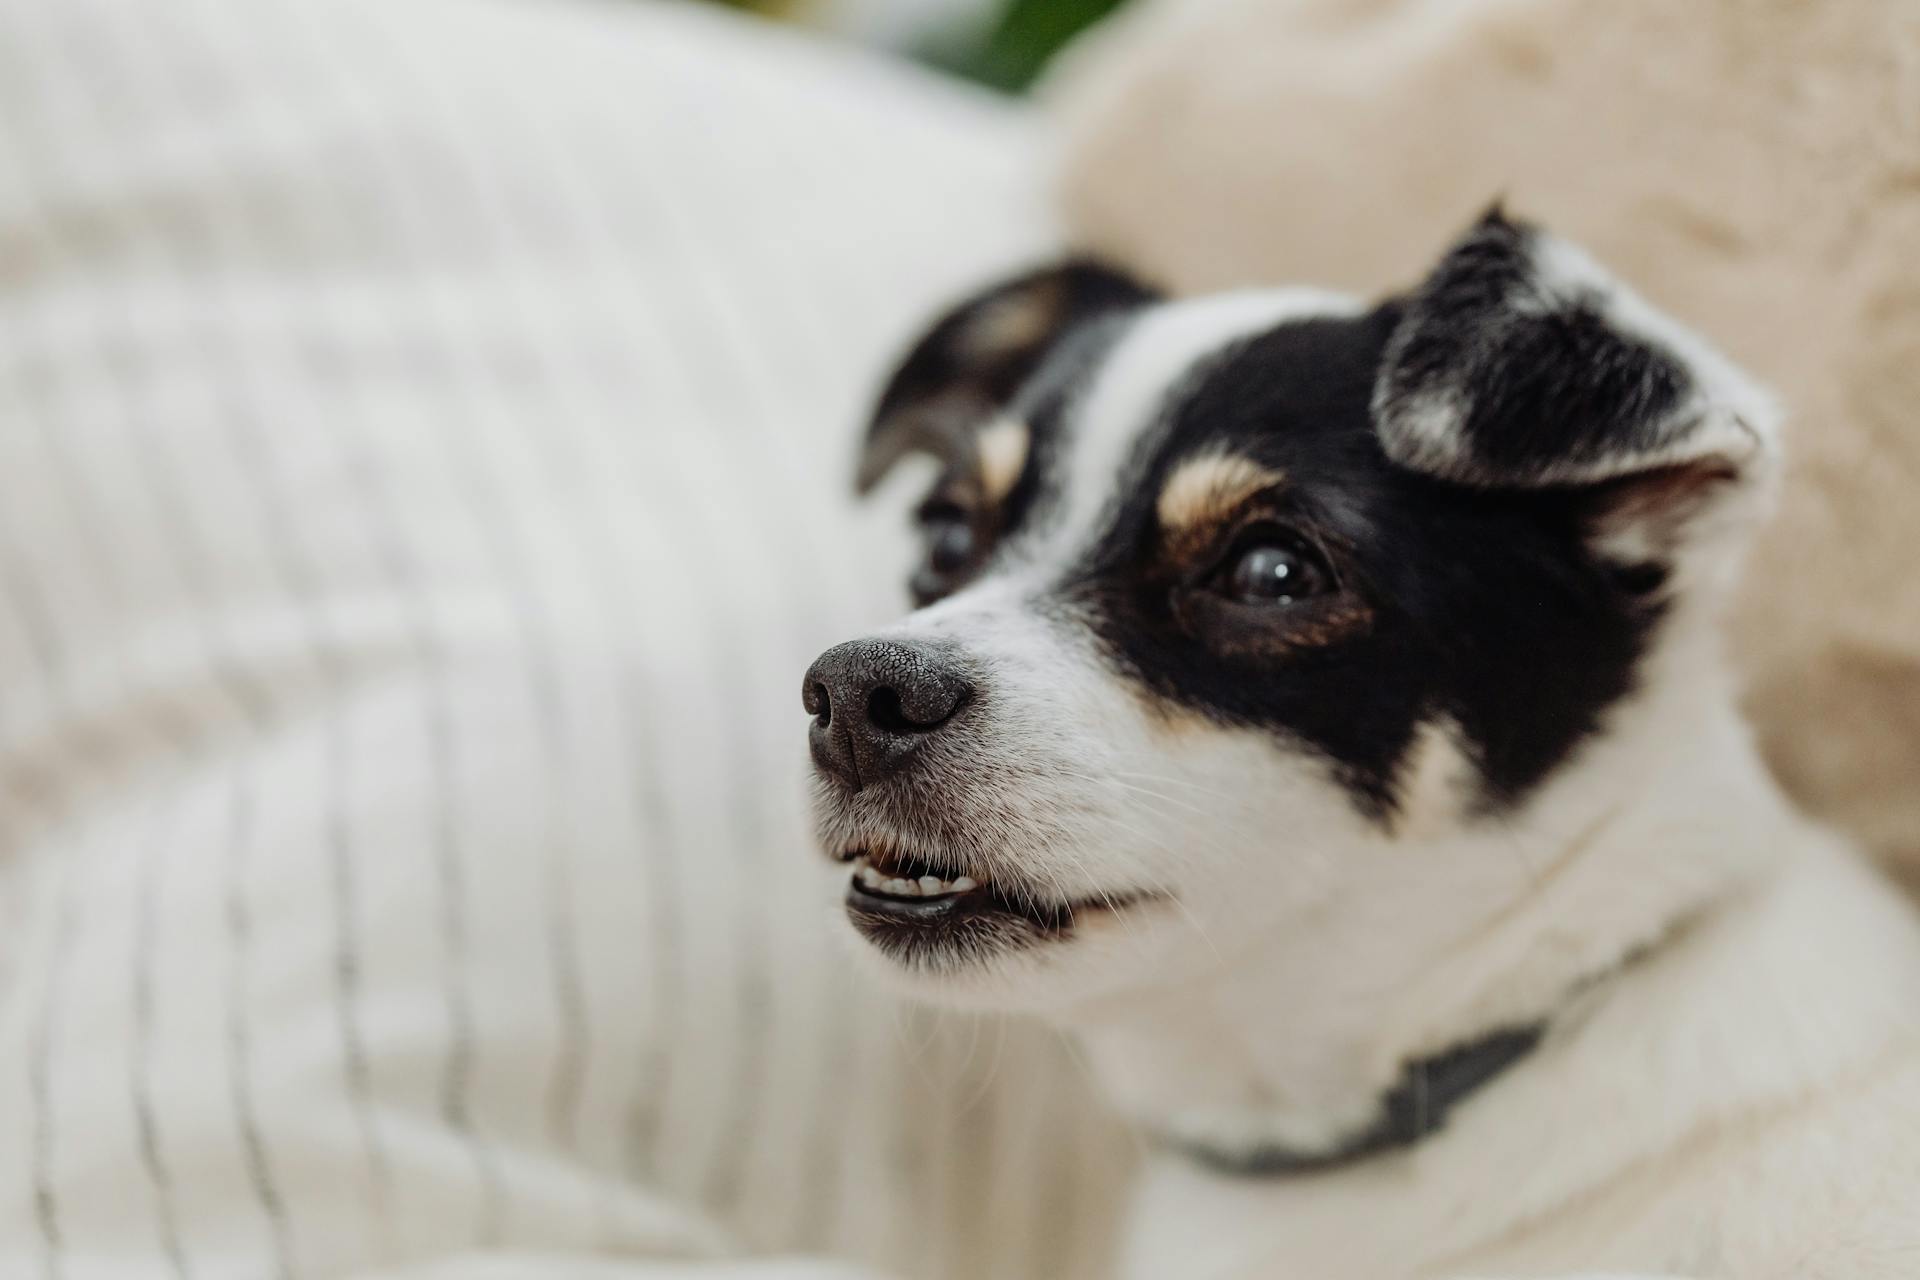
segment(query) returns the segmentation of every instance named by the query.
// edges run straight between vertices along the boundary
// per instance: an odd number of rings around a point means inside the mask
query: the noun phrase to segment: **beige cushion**
[[[1071,128],[1063,193],[1078,238],[1187,290],[1254,281],[1313,281],[1374,293],[1411,281],[1446,239],[1495,197],[1587,244],[1655,300],[1709,334],[1785,397],[1795,464],[1779,516],[1760,543],[1732,624],[1765,752],[1799,801],[1920,873],[1920,318],[1920,6],[1861,0],[1801,4],[1739,0],[1162,0],[1102,33],[1073,56],[1051,89]]]

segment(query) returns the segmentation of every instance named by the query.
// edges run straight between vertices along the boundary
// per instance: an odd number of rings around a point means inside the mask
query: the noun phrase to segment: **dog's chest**
[[[1122,1273],[1129,1280],[1176,1275],[1228,1279],[1308,1275],[1318,1280],[1378,1280],[1382,1277],[1553,1273],[1572,1259],[1636,1271],[1710,1274],[1710,1264],[1725,1260],[1719,1213],[1739,1197],[1713,1188],[1739,1171],[1732,1161],[1681,1190],[1659,1177],[1588,1188],[1543,1212],[1515,1178],[1445,1177],[1393,1156],[1330,1175],[1288,1179],[1232,1178],[1208,1173],[1175,1156],[1153,1162],[1145,1176],[1130,1227]],[[1559,1161],[1543,1150],[1538,1178]]]
[[[1404,1229],[1397,1222],[1365,1224],[1364,1208],[1374,1197],[1348,1185],[1346,1176],[1305,1181],[1222,1177],[1203,1170],[1174,1155],[1152,1160],[1144,1174],[1123,1254],[1122,1275],[1128,1280],[1178,1275],[1227,1277],[1260,1273],[1313,1275],[1331,1280],[1350,1274],[1405,1274],[1422,1256],[1418,1232]]]

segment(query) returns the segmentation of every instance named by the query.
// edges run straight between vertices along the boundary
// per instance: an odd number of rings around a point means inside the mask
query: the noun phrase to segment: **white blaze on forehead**
[[[1062,490],[1064,514],[1049,539],[1057,546],[1076,548],[1090,535],[1142,433],[1154,425],[1174,388],[1205,361],[1237,341],[1253,337],[1290,320],[1357,314],[1361,304],[1351,297],[1323,290],[1297,288],[1235,292],[1163,305],[1147,311],[1106,356],[1088,392],[1069,424],[1068,457]]]
[[[1024,469],[1030,447],[1031,433],[1027,424],[1015,418],[1002,415],[980,429],[976,436],[975,447],[981,484],[986,500],[990,503],[997,503],[1011,491]]]
[[[1448,716],[1420,723],[1399,772],[1393,833],[1404,840],[1435,839],[1449,830],[1461,817],[1473,785],[1473,769],[1462,747],[1460,727]]]
[[[1284,482],[1282,474],[1243,456],[1210,450],[1183,461],[1162,488],[1157,501],[1157,515],[1162,528],[1176,530],[1215,522],[1230,514],[1254,494]]]

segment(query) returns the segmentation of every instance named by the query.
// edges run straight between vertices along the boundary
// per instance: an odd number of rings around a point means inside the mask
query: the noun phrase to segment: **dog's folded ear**
[[[1652,476],[1661,492],[1699,494],[1728,486],[1690,483],[1687,479],[1743,480],[1771,472],[1777,453],[1778,413],[1770,398],[1720,353],[1616,281],[1580,249],[1535,227],[1509,219],[1496,207],[1457,242],[1403,304],[1376,382],[1372,409],[1388,456],[1405,466],[1451,481],[1490,488],[1588,486],[1603,483],[1624,490],[1633,476]]]
[[[1052,350],[1072,333],[1096,319],[1139,306],[1155,296],[1152,290],[1112,267],[1086,259],[1071,259],[1000,283],[973,296],[949,311],[914,345],[892,375],[878,402],[860,459],[856,485],[862,493],[871,489],[902,456],[921,451],[944,457],[960,456],[968,447],[973,431],[1002,411]]]

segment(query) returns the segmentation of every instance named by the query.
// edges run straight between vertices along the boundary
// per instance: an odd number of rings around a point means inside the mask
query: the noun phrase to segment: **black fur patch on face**
[[[1409,747],[1421,722],[1450,717],[1481,777],[1483,806],[1496,809],[1520,800],[1599,727],[1607,708],[1629,692],[1659,606],[1587,546],[1590,492],[1563,488],[1491,490],[1439,480],[1390,461],[1380,445],[1370,405],[1377,373],[1402,311],[1392,304],[1363,316],[1286,323],[1227,352],[1142,441],[1115,516],[1059,588],[1092,622],[1113,662],[1160,703],[1228,725],[1266,730],[1323,755],[1363,809],[1384,819],[1394,813]],[[1176,551],[1157,523],[1156,499],[1181,462],[1211,451],[1242,455],[1285,479],[1251,503],[1245,521],[1324,560],[1332,585],[1293,603],[1249,605],[1219,598],[1219,556],[1233,556],[1238,530],[1230,524],[1200,550]]]
[[[1538,230],[1509,221],[1496,209],[1451,250],[1408,301],[1405,319],[1391,341],[1377,391],[1376,408],[1402,461],[1460,479],[1488,482],[1557,478],[1603,468],[1607,459],[1644,457],[1664,449],[1692,425],[1678,411],[1692,385],[1687,371],[1675,356],[1623,331],[1607,318],[1601,285],[1553,278],[1538,259],[1544,242]]]

